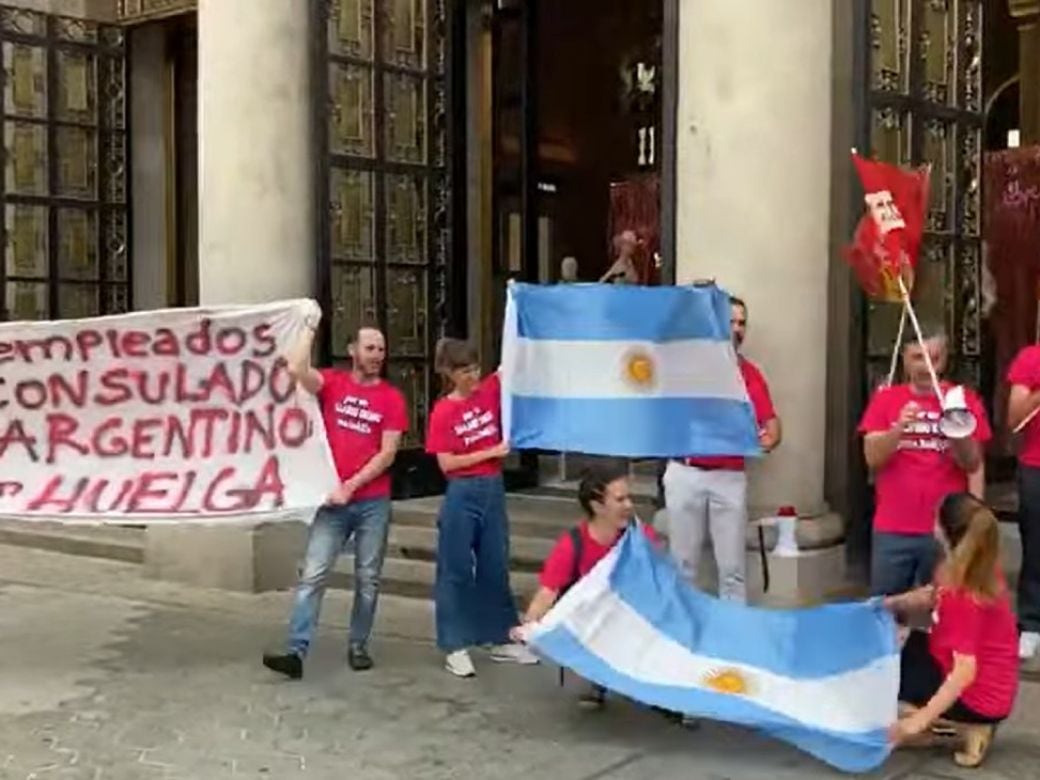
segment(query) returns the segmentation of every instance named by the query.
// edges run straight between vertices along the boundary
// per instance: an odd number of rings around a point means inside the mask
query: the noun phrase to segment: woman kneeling
[[[940,726],[952,727],[961,739],[961,748],[954,756],[956,763],[970,768],[981,764],[991,743],[996,725],[1008,717],[1014,704],[1018,683],[1017,631],[1006,582],[999,563],[999,531],[997,519],[986,505],[967,493],[950,494],[939,507],[938,532],[946,557],[936,573],[936,584],[884,600],[887,607],[901,617],[931,613],[933,624],[929,632],[912,630],[902,650],[900,700],[907,707],[903,717],[892,727],[892,740],[897,744],[909,742],[933,728],[937,733]]]

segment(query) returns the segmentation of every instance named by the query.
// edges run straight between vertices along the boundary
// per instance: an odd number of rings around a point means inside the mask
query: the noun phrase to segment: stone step
[[[381,583],[381,591],[395,595],[427,599],[432,597],[435,578],[436,565],[432,560],[410,559],[388,556],[384,562]],[[330,575],[328,585],[333,588],[352,590],[354,585],[354,555],[343,555],[339,560]],[[520,572],[513,570],[511,574],[511,585],[518,602],[526,603],[538,588],[538,575],[530,572]]]
[[[579,522],[582,514],[580,507],[573,495],[565,496],[535,494],[529,493],[512,493],[507,496],[507,508],[512,540],[527,537],[554,540],[565,530]],[[394,526],[435,527],[437,514],[442,502],[442,497],[426,497],[393,502],[393,522]]]
[[[144,559],[144,529],[140,527],[66,524],[38,521],[12,520],[0,520],[0,544],[30,548],[86,557],[92,557],[141,564]]]
[[[434,525],[423,526],[400,524],[395,520],[389,534],[387,555],[411,560],[435,560],[437,547],[437,531]],[[511,568],[515,571],[537,572],[555,544],[555,538],[541,537],[517,536],[514,532],[510,541],[510,552]]]

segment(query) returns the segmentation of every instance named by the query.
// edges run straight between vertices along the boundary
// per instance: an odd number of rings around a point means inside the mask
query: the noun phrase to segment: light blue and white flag
[[[706,455],[756,456],[760,454],[755,416],[740,372],[730,334],[730,306],[727,295],[716,287],[652,287],[588,284],[544,286],[514,283],[509,286],[502,346],[503,427],[512,448],[553,450],[628,457],[676,457]]]
[[[790,743],[843,771],[862,772],[878,767],[890,753],[886,730],[896,721],[900,663],[894,620],[886,611],[869,603],[831,605],[803,610],[767,610],[720,601],[688,586],[671,560],[653,548],[643,533],[630,530],[612,552],[563,596],[557,605],[527,635],[534,650],[582,677],[635,700],[672,711],[745,725]]]

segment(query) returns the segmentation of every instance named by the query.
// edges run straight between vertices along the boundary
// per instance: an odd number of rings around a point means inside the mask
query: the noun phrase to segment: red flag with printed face
[[[863,186],[866,211],[858,225],[851,245],[845,250],[846,257],[866,294],[872,298],[888,301],[902,300],[899,282],[901,275],[909,291],[912,285],[924,230],[929,198],[929,169],[925,167],[914,171],[906,171],[895,166],[865,159],[853,153],[853,159]]]

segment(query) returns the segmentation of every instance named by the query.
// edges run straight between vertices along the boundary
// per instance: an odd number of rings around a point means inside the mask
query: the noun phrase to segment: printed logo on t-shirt
[[[939,423],[942,415],[938,412],[926,411],[919,411],[915,422],[911,423],[901,438],[898,447],[902,450],[918,450],[944,452],[949,448],[949,442],[940,432]]]
[[[374,427],[382,423],[383,413],[371,410],[369,400],[349,395],[335,405],[334,409],[337,415],[336,422],[337,426],[365,435],[372,434]]]
[[[497,436],[498,431],[494,411],[483,411],[480,407],[476,407],[463,413],[461,422],[453,428],[455,435],[462,441],[464,448],[482,440]]]

